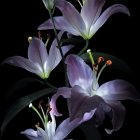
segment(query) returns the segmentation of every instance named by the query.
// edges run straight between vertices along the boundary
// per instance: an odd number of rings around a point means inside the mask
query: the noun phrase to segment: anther
[[[103,60],[104,62],[104,58],[102,57],[98,57],[98,61],[97,62],[98,64],[102,62]]]
[[[50,105],[51,104],[47,104],[48,109],[47,107],[47,113],[49,113],[52,109]]]
[[[28,42],[31,43],[32,39],[32,37],[28,37]]]
[[[36,125],[35,126],[35,127],[39,127],[40,125],[40,123],[38,121]]]
[[[111,65],[112,63],[112,61],[111,60],[107,60],[106,63],[106,65]]]
[[[29,109],[30,108],[33,106],[31,102],[29,105]]]

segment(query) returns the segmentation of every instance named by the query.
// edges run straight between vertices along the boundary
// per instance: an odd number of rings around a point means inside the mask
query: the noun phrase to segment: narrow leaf
[[[18,81],[12,85],[10,89],[9,88],[7,95],[6,93],[6,98],[7,100],[10,99],[10,98],[16,91],[21,90],[28,86],[30,86],[30,84],[35,83],[39,83],[43,85],[45,84],[40,80],[33,78],[27,77],[25,78],[24,78]]]
[[[1,133],[2,135],[4,131],[9,122],[23,109],[27,106],[32,102],[37,99],[45,95],[49,95],[48,94],[56,92],[56,89],[49,88],[45,88],[45,89],[38,91],[29,95],[23,97],[19,99],[12,105],[10,107],[7,111],[7,112],[2,123],[1,128]]]

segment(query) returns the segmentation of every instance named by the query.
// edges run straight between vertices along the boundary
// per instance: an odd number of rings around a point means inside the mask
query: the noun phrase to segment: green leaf
[[[112,62],[112,63],[111,67],[115,69],[119,70],[128,74],[132,74],[132,70],[128,64],[124,61],[117,57],[109,54],[98,52],[92,52],[93,57],[95,62],[97,62],[98,58],[98,57],[102,57],[106,60],[111,60]],[[90,61],[89,57],[87,53],[82,54],[80,57],[82,57],[85,61],[90,62]]]
[[[3,121],[1,127],[1,133],[2,135],[4,131],[9,122],[18,114],[21,110],[27,106],[32,102],[37,99],[45,95],[49,95],[48,94],[56,92],[56,89],[49,88],[45,88],[45,89],[38,91],[29,95],[23,97],[19,99],[15,102],[13,103],[15,104],[11,105],[9,109],[8,109]]]
[[[34,78],[27,77],[25,78],[20,80],[13,84],[10,89],[9,88],[7,95],[6,93],[6,98],[7,100],[10,99],[10,98],[16,91],[21,90],[28,86],[30,86],[30,84],[35,83],[41,83],[39,84],[44,85],[44,83],[43,82],[39,80]]]
[[[85,134],[86,140],[101,140],[101,136],[98,130],[95,126],[95,122],[94,119],[92,119],[80,125],[80,127],[79,127],[83,132]]]

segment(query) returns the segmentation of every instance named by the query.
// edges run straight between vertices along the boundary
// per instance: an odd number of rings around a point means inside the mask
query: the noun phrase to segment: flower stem
[[[78,54],[79,55],[83,54],[85,50],[87,50],[89,43],[88,39],[87,41],[86,39],[86,43],[84,47]]]
[[[51,12],[49,12],[50,17],[54,28],[53,27],[54,33],[58,44],[58,48],[60,51],[60,55],[61,53],[62,60],[64,60],[64,56],[61,48],[60,41],[57,34],[56,27],[54,21],[54,19]]]
[[[54,28],[53,28],[56,39],[58,44],[58,48],[60,51],[60,52],[62,59],[64,67],[64,71],[65,75],[64,73],[65,77],[65,85],[68,86],[69,84],[67,75],[66,70],[66,64],[64,63],[64,59],[65,59],[62,51],[60,41],[57,34],[56,29],[55,22],[54,24],[54,19],[51,12],[49,12],[50,17],[52,21],[52,23]]]

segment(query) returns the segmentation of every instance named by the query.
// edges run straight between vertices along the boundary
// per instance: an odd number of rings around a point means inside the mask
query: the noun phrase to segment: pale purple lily
[[[34,73],[39,76],[43,79],[45,79],[49,77],[51,71],[58,65],[62,58],[59,50],[57,46],[58,46],[57,41],[55,38],[50,48],[49,53],[47,52],[45,44],[39,38],[33,37],[29,45],[28,52],[28,59],[20,56],[15,56],[7,58],[3,63],[5,63],[16,66],[23,68],[30,72]],[[65,54],[67,53],[72,46],[68,45],[70,46],[65,46],[61,47],[64,55]],[[59,40],[64,32],[60,32],[58,35]]]
[[[90,119],[91,119],[95,112],[95,110],[91,111],[93,112],[85,113],[82,118],[76,118],[71,121],[70,122],[70,118],[65,119],[57,128],[56,130],[56,122],[55,117],[53,113],[53,109],[52,109],[49,114],[50,114],[51,120],[52,121],[46,121],[46,119],[44,120],[44,124],[43,124],[45,129],[43,129],[38,126],[37,125],[37,130],[30,129],[26,129],[26,130],[21,132],[21,134],[23,134],[27,136],[30,140],[62,140],[72,131],[82,123]],[[44,118],[48,118],[48,116],[44,116]]]
[[[128,8],[126,6],[119,4],[115,4],[106,9],[102,14],[101,12],[105,2],[105,0],[87,0],[84,2],[80,13],[77,10],[72,4],[67,1],[63,1],[63,0],[61,1],[57,1],[55,6],[62,12],[63,16],[54,17],[54,21],[56,28],[56,29],[69,32],[70,33],[77,36],[80,36],[87,40],[88,39],[90,39],[97,31],[107,20],[111,15],[119,12],[124,13],[128,15],[130,15]],[[49,19],[38,27],[39,30],[54,29],[51,19]]]
[[[78,118],[83,116],[85,112],[89,112],[94,110],[95,108],[96,110],[95,114],[96,116],[96,120],[98,124],[102,124],[103,121],[105,117],[105,114],[112,114],[112,129],[105,129],[107,133],[111,133],[120,129],[123,123],[125,115],[125,109],[123,105],[121,104],[120,100],[130,99],[135,100],[136,100],[140,99],[140,96],[134,86],[133,86],[129,83],[127,81],[118,79],[107,82],[99,86],[96,76],[95,72],[85,63],[83,59],[75,55],[68,55],[66,59],[67,69],[67,73],[69,81],[70,84],[72,88],[65,87],[59,88],[57,92],[52,98],[51,103],[53,106],[54,111],[56,116],[62,115],[57,111],[57,109],[55,103],[58,97],[61,95],[65,98],[68,98],[69,108],[69,113],[71,120],[72,120],[78,117]]]

